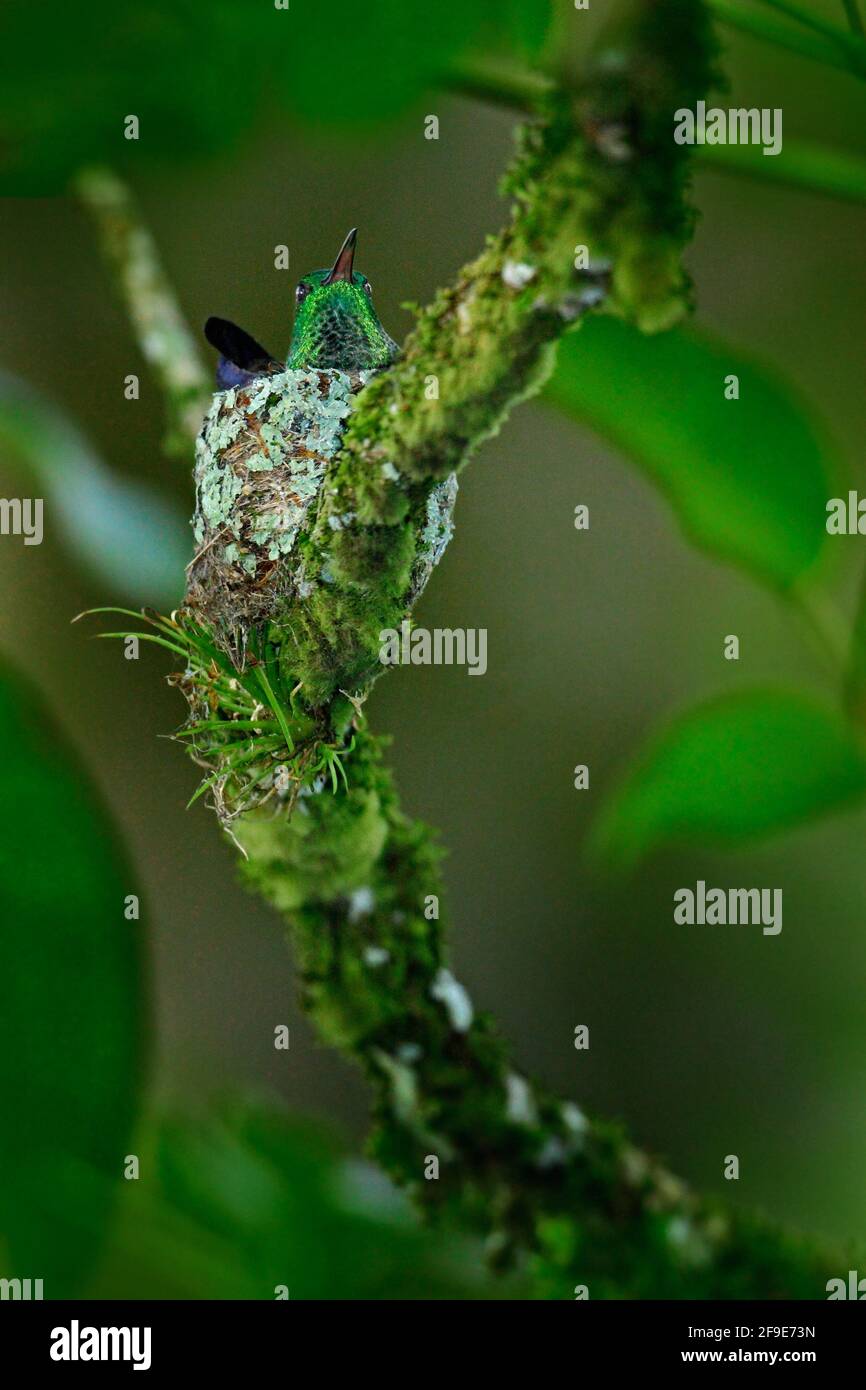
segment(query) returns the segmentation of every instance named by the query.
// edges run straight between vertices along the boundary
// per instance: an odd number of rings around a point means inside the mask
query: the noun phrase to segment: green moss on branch
[[[210,398],[209,380],[196,343],[180,310],[151,233],[142,223],[133,199],[125,184],[108,169],[92,168],[81,171],[74,184],[76,194],[96,225],[106,261],[110,266],[133,325],[141,352],[154,372],[165,395],[168,417],[165,447],[169,454],[186,457]]]
[[[356,404],[306,548],[308,576],[328,575],[327,590],[290,608],[281,627],[284,669],[294,671],[312,704],[324,704],[338,688],[360,693],[377,675],[379,631],[398,625],[407,608],[407,580],[432,487],[463,468],[482,443],[497,432],[511,408],[541,388],[552,367],[557,340],[593,309],[618,313],[647,331],[668,327],[689,307],[690,285],[679,260],[695,219],[687,198],[689,151],[673,141],[673,111],[704,96],[714,76],[715,48],[705,11],[691,0],[657,0],[639,7],[624,30],[601,42],[578,89],[546,95],[540,115],[520,130],[518,156],[503,185],[512,207],[507,225],[420,315],[396,365],[367,386]]]
[[[827,1279],[848,1266],[760,1221],[699,1200],[658,1163],[637,1150],[619,1128],[588,1117],[515,1069],[503,1039],[447,968],[442,922],[430,916],[432,899],[442,900],[438,853],[428,828],[403,816],[377,740],[360,733],[351,762],[351,790],[332,796],[327,790],[301,797],[292,819],[260,813],[241,818],[233,827],[245,852],[243,879],[287,915],[302,974],[303,1003],[322,1035],[360,1063],[373,1089],[375,1123],[371,1150],[395,1180],[408,1187],[428,1215],[481,1233],[492,1261],[502,1266],[529,1255],[543,1293],[571,1299],[575,1284],[587,1284],[591,1297],[718,1298],[822,1298]],[[430,1158],[438,1160],[438,1178],[430,1178]]]

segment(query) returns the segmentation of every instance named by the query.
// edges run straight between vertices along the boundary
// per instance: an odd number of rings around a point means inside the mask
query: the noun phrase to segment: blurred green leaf
[[[126,597],[164,609],[174,608],[184,590],[184,567],[189,558],[191,543],[189,526],[177,508],[154,489],[144,483],[118,477],[98,458],[74,424],[42,396],[20,380],[0,371],[0,449],[4,449],[3,464],[13,459],[26,470],[28,487],[44,498],[44,527],[49,533],[56,525],[76,557],[107,587],[111,597]]]
[[[155,1124],[139,1182],[129,1185],[126,1203],[95,1296],[221,1298],[274,1299],[277,1286],[286,1285],[291,1299],[428,1299],[514,1296],[515,1281],[492,1284],[476,1244],[422,1228],[407,1202],[371,1164],[348,1158],[337,1143],[312,1125],[289,1119],[275,1104],[257,1099],[232,1099],[210,1106],[205,1113],[162,1116]]]
[[[298,60],[281,67],[277,79],[289,107],[310,123],[357,127],[392,118],[411,108],[418,108],[426,93],[447,74],[454,61],[475,47],[523,53],[537,50],[543,39],[550,13],[549,0],[509,0],[504,7],[489,0],[448,0],[432,8],[399,0],[380,0],[365,8],[361,23],[354,0],[329,0],[327,11],[328,42],[321,44],[322,11],[317,4],[301,2],[295,17]]]
[[[736,565],[774,588],[787,589],[814,563],[825,539],[826,501],[831,494],[829,479],[838,467],[833,452],[795,394],[735,349],[694,330],[677,330],[648,337],[612,317],[595,317],[561,343],[557,369],[545,392],[547,400],[587,423],[622,450],[663,492],[688,537],[705,552]],[[732,374],[739,378],[739,400],[724,399],[725,378]]]
[[[139,168],[164,160],[201,158],[233,145],[260,115],[263,107],[262,75],[268,59],[262,33],[270,28],[272,44],[279,25],[291,24],[291,12],[218,0],[202,5],[195,0],[142,0],[134,5],[117,5],[111,0],[90,0],[87,5],[48,0],[36,8],[26,0],[9,0],[0,11],[0,187],[5,192],[31,195],[62,191],[71,173],[82,164],[102,163]],[[139,139],[126,139],[124,122],[130,114],[139,118]]]
[[[0,1205],[0,1275],[44,1280],[45,1298],[70,1296],[77,1290],[104,1236],[113,1190],[121,1176],[135,1110],[141,1063],[143,1023],[140,923],[124,920],[124,899],[137,888],[106,813],[36,693],[4,670],[0,675],[0,800],[6,811],[0,847]]]
[[[757,691],[721,697],[687,712],[649,742],[602,811],[591,836],[590,851],[594,858],[632,865],[655,849],[672,842],[732,846],[783,830],[845,806],[866,795],[866,749],[839,714],[799,694],[782,691]]]
[[[58,191],[81,164],[106,163],[125,172],[161,162],[189,161],[229,149],[257,124],[295,114],[320,129],[343,125],[354,132],[420,106],[426,91],[449,71],[451,63],[473,47],[520,55],[536,51],[544,39],[551,8],[550,0],[508,0],[505,8],[491,0],[446,0],[432,8],[399,0],[379,0],[360,11],[355,0],[292,0],[286,9],[272,3],[245,5],[233,0],[138,0],[134,6],[117,5],[116,0],[91,0],[85,7],[58,0],[7,0],[0,11],[0,190],[28,194]],[[129,114],[139,117],[139,139],[125,139],[124,122]]]

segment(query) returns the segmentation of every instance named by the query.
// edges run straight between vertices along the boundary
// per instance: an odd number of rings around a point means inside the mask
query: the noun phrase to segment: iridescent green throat
[[[397,345],[383,329],[371,301],[369,285],[362,273],[354,272],[350,281],[341,279],[325,283],[332,272],[321,270],[304,277],[299,286],[299,303],[286,365],[291,369],[314,366],[341,369],[346,371],[371,370],[388,366],[398,353]]]

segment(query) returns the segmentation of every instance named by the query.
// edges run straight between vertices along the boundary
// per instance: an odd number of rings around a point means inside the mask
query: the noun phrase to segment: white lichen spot
[[[381,464],[380,470],[382,475],[386,480],[395,482],[399,480],[401,476],[399,472],[392,462],[386,461]]]
[[[671,1218],[667,1225],[666,1236],[668,1243],[676,1252],[683,1263],[694,1266],[703,1266],[709,1261],[711,1253],[709,1246],[703,1235],[695,1227],[690,1219],[683,1215],[676,1215]]]
[[[417,1081],[412,1068],[380,1049],[374,1049],[373,1054],[376,1060],[390,1080],[392,1104],[395,1114],[403,1123],[410,1123],[417,1112],[418,1100]]]
[[[301,788],[300,797],[306,797],[320,794],[324,791],[327,781],[326,774],[318,774],[311,783]]]
[[[362,954],[362,958],[367,965],[372,968],[378,968],[388,963],[390,959],[390,952],[386,949],[380,946],[370,945],[365,948]]]
[[[585,308],[590,308],[594,307],[603,301],[605,297],[605,291],[602,286],[588,285],[579,292],[578,296],[579,304]]]
[[[517,1073],[509,1072],[505,1079],[507,1101],[506,1110],[507,1117],[512,1123],[530,1127],[535,1125],[538,1120],[537,1110],[528,1081]]]
[[[544,1143],[535,1160],[536,1167],[542,1170],[548,1170],[555,1167],[560,1167],[565,1164],[569,1156],[569,1150],[562,1140],[556,1136],[551,1136]]]
[[[576,1138],[582,1138],[589,1132],[589,1123],[586,1117],[577,1105],[572,1102],[566,1102],[561,1106],[560,1113],[563,1121],[572,1136]]]
[[[620,1165],[623,1176],[627,1184],[634,1187],[642,1186],[648,1176],[649,1166],[646,1156],[638,1149],[630,1147],[621,1154]]]
[[[473,1020],[473,1008],[469,995],[465,988],[448,969],[442,968],[436,973],[430,990],[431,997],[444,1005],[452,1026],[456,1032],[467,1032]]]
[[[375,905],[375,899],[372,889],[366,886],[354,890],[349,896],[348,919],[350,923],[354,923],[371,914]]]
[[[509,260],[503,266],[501,274],[503,281],[510,289],[521,290],[531,283],[537,274],[537,269],[528,263]]]
[[[406,1042],[399,1045],[397,1049],[397,1057],[404,1063],[410,1066],[419,1061],[423,1054],[423,1050],[419,1044],[415,1042]]]
[[[473,327],[472,311],[476,290],[473,284],[464,297],[457,303],[456,314],[459,330],[465,334],[471,334]]]

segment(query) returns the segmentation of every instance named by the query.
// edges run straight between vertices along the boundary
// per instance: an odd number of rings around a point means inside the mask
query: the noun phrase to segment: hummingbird
[[[372,301],[372,290],[369,280],[353,266],[358,229],[350,229],[331,268],[314,271],[302,278],[295,289],[296,313],[288,355],[283,364],[252,337],[229,320],[211,316],[205,324],[206,340],[221,353],[216,374],[217,388],[223,390],[245,386],[257,378],[291,369],[328,368],[349,372],[378,370],[388,366],[397,357],[398,347],[381,325]]]
[[[243,670],[250,636],[281,620],[294,598],[307,598],[330,579],[297,545],[318,508],[318,500],[357,396],[373,373],[392,364],[399,349],[382,326],[373,306],[370,282],[353,267],[357,230],[349,231],[331,268],[304,275],[296,290],[297,307],[287,360],[284,364],[247,333],[228,320],[212,317],[205,324],[205,336],[220,354],[215,393],[197,441],[195,469],[196,499],[193,527],[197,551],[187,570],[186,608],[207,628],[238,670]],[[457,483],[453,475],[432,487],[420,525],[415,561],[407,589],[407,602],[414,602],[448,542]],[[353,524],[353,512],[335,518],[339,528]],[[404,486],[392,463],[390,476],[396,487]]]

